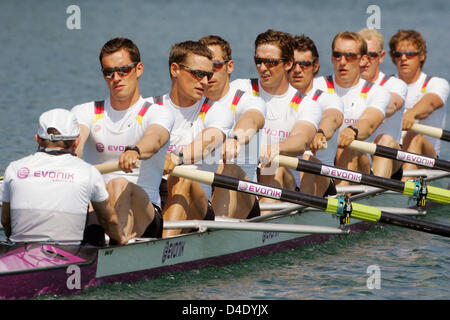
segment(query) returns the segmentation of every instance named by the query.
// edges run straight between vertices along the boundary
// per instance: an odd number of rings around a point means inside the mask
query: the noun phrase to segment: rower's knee
[[[399,148],[398,142],[390,135],[386,134],[379,134],[374,141],[374,143],[391,148]]]

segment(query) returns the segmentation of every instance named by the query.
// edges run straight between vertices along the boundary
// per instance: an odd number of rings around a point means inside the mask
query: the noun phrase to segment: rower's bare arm
[[[414,123],[416,119],[419,120],[424,119],[431,115],[434,111],[442,107],[444,104],[441,98],[437,94],[433,93],[428,93],[421,98],[413,107],[405,112],[403,116],[403,130],[409,130]]]
[[[132,238],[136,236],[136,232],[129,236],[125,236],[120,228],[119,221],[117,215],[111,206],[108,200],[100,202],[92,202],[92,205],[97,215],[100,224],[104,229],[106,233],[109,237],[117,242],[122,245],[126,244]]]
[[[2,209],[1,222],[4,229],[5,236],[9,238],[11,235],[11,226],[10,207],[10,203],[8,202],[3,202],[2,205]]]
[[[382,112],[378,109],[373,107],[368,107],[362,114],[359,119],[354,125],[358,130],[358,140],[364,140],[370,137],[375,130],[381,125],[384,120],[384,116]]]
[[[343,122],[343,113],[339,110],[332,108],[325,110],[322,115],[322,119],[319,125],[319,129],[323,129],[326,139],[328,140],[332,138],[336,130],[339,129]]]
[[[392,92],[390,94],[391,97],[389,105],[386,111],[386,113],[385,118],[389,118],[402,108],[404,101],[400,95],[396,93]]]
[[[309,146],[316,133],[316,129],[314,125],[308,121],[301,120],[296,123],[290,133],[289,137],[278,144],[279,150],[279,154],[295,157],[301,155]]]
[[[223,143],[225,139],[225,134],[219,129],[215,127],[208,127],[201,132],[191,143],[183,148],[183,163],[194,163],[195,161],[202,160],[205,156],[209,154],[213,151]]]
[[[86,125],[80,124],[80,141],[75,151],[78,157],[82,158],[83,156],[83,154],[84,146],[89,136],[90,132],[90,130]]]
[[[263,128],[265,121],[263,114],[259,111],[255,109],[250,109],[245,112],[241,116],[235,126],[233,132],[238,136],[239,144],[248,144],[251,139],[252,139],[253,135]]]

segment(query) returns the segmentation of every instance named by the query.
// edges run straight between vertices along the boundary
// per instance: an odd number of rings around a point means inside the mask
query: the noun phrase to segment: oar
[[[407,196],[411,196],[418,200],[423,196],[425,199],[443,204],[450,204],[450,190],[440,188],[431,186],[426,186],[424,191],[422,188],[423,187],[419,181],[414,182],[410,181],[403,182],[398,180],[381,177],[326,165],[293,157],[279,155],[274,157],[273,162],[297,171],[302,171],[318,175],[330,177],[348,181],[359,184],[367,185],[384,189],[395,191]]]
[[[105,174],[121,170],[119,163],[120,162],[105,162],[107,163],[103,163],[94,165],[100,172],[100,173]],[[140,166],[140,162],[138,159],[137,161],[134,165],[135,168],[139,168]]]
[[[285,201],[317,208],[326,212],[338,215],[342,224],[348,224],[350,217],[369,222],[380,222],[404,227],[416,230],[448,237],[450,237],[450,227],[416,219],[383,212],[377,208],[356,203],[350,203],[349,198],[337,197],[339,198],[324,198],[310,195],[290,190],[244,180],[211,172],[177,166],[171,173],[172,176],[182,177],[213,186]]]
[[[392,159],[404,162],[412,163],[418,165],[450,172],[450,162],[443,160],[435,158],[428,157],[421,155],[383,146],[372,143],[357,140],[353,140],[349,146],[350,148],[361,152]]]
[[[431,137],[450,142],[450,131],[443,129],[431,126],[415,123],[411,128],[410,130],[414,132],[423,134]]]

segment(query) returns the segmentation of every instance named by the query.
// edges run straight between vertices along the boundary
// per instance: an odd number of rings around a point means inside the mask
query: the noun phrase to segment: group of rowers
[[[429,76],[422,71],[427,55],[426,43],[421,34],[413,30],[400,30],[389,40],[389,54],[398,71],[397,75],[386,75],[380,69],[386,55],[382,33],[374,29],[364,29],[358,32],[340,32],[334,37],[331,47],[332,75],[318,76],[320,65],[318,51],[313,41],[305,35],[296,36],[270,29],[258,35],[255,41],[254,58],[258,78],[230,80],[235,67],[230,43],[216,35],[206,36],[197,41],[187,41],[175,44],[171,49],[168,64],[172,87],[167,94],[145,98],[141,96],[138,81],[145,70],[136,44],[125,38],[114,38],[102,46],[99,58],[104,79],[109,89],[109,97],[102,101],[94,101],[75,106],[70,110],[54,109],[41,114],[36,140],[40,147],[37,153],[11,163],[6,170],[3,186],[2,224],[10,241],[80,241],[93,244],[102,243],[106,231],[112,244],[124,244],[133,237],[161,238],[176,235],[191,230],[163,230],[163,221],[199,219],[213,220],[218,216],[246,219],[261,215],[260,203],[276,200],[202,184],[186,178],[169,175],[178,166],[187,166],[319,196],[336,195],[336,184],[343,185],[349,182],[292,170],[272,164],[276,155],[296,157],[333,166],[395,179],[408,179],[401,173],[416,166],[381,157],[368,155],[348,147],[355,140],[362,140],[435,158],[439,156],[440,141],[408,130],[417,122],[439,127],[445,124],[448,83],[445,79]],[[101,175],[92,165],[118,160],[121,171]],[[139,160],[141,168],[134,168]]]

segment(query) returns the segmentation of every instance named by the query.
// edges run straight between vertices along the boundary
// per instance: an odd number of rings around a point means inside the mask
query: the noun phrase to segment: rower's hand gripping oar
[[[113,172],[122,170],[120,167],[119,162],[105,162],[107,163],[103,163],[95,165],[94,166],[101,172],[99,173],[105,174]],[[138,159],[137,161],[134,165],[135,168],[139,168],[140,166],[140,162]]]
[[[450,131],[444,129],[426,125],[425,125],[417,123],[413,124],[410,130],[414,132],[429,136],[441,140],[450,142]]]
[[[426,186],[422,179],[413,181],[401,181],[358,172],[326,165],[293,157],[289,157],[281,155],[274,156],[273,162],[285,167],[298,171],[301,171],[323,176],[344,180],[359,184],[367,185],[379,188],[395,191],[407,196],[411,196],[416,202],[419,208],[425,207],[425,199],[443,204],[450,204],[450,190],[440,188],[431,186]]]
[[[324,198],[310,195],[286,189],[278,188],[271,186],[240,179],[211,172],[176,166],[170,175],[178,177],[182,177],[213,186],[261,196],[313,207],[338,216],[342,225],[349,223],[350,217],[369,222],[380,222],[404,227],[416,230],[448,237],[450,237],[450,227],[408,217],[399,216],[382,212],[380,209],[373,207],[356,203],[351,203],[348,197],[328,198]]]

